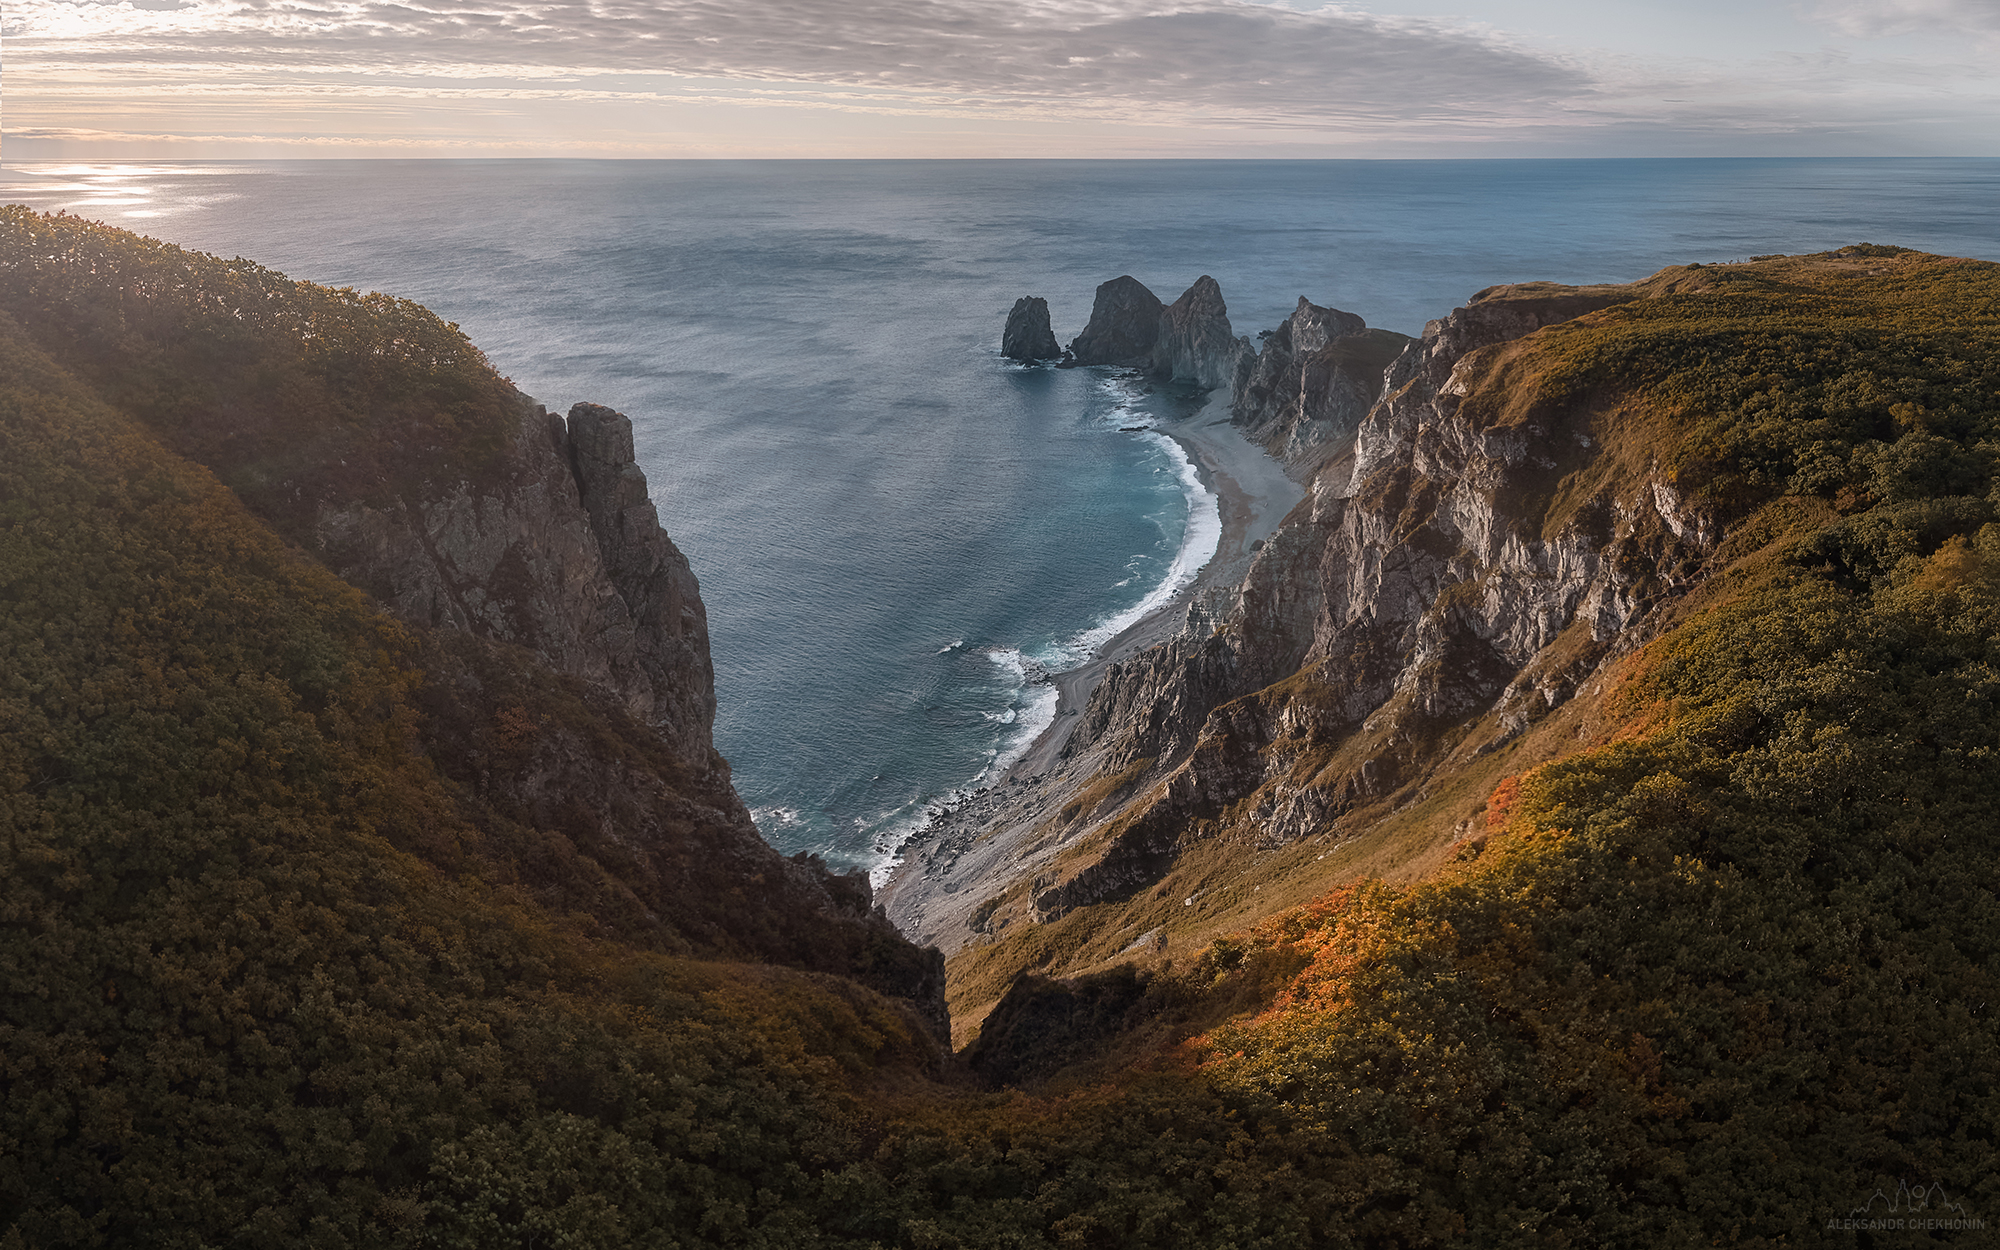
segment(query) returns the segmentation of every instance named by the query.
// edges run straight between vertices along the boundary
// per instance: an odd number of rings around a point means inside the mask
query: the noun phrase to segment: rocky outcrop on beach
[[[1063,351],[1052,329],[1047,301],[1040,297],[1021,297],[1015,304],[1009,314],[1002,336],[1002,354],[1010,359],[1025,363],[1061,359]]]
[[[1175,303],[1162,310],[1159,332],[1153,347],[1150,371],[1154,376],[1211,389],[1232,387],[1240,371],[1246,370],[1255,354],[1247,339],[1234,336],[1220,288],[1213,278],[1203,274]]]
[[[1383,395],[1385,370],[1410,340],[1391,331],[1370,330],[1358,315],[1314,304],[1302,296],[1293,315],[1265,338],[1263,348],[1233,391],[1230,418],[1251,440],[1288,465],[1310,467],[1345,446],[1373,404]]]
[[[1096,289],[1091,316],[1084,330],[1069,346],[1075,365],[1111,365],[1151,368],[1154,348],[1160,336],[1164,305],[1146,286],[1128,274],[1103,283]]]
[[[1385,398],[1361,421],[1351,447],[1316,473],[1306,502],[1263,548],[1230,604],[1188,626],[1175,641],[1112,668],[1082,713],[1068,751],[1096,753],[1105,774],[1144,767],[1155,780],[1124,812],[1076,838],[1062,868],[1035,881],[1034,912],[1045,919],[1159,878],[1189,844],[1240,825],[1266,848],[1336,828],[1347,813],[1415,793],[1439,770],[1493,749],[1571,698],[1606,658],[1638,645],[1658,609],[1693,584],[1718,532],[1710,514],[1686,501],[1659,469],[1606,450],[1622,432],[1571,403],[1534,400],[1532,378],[1509,372],[1513,346],[1543,327],[1638,297],[1632,288],[1493,288],[1428,328],[1392,364]],[[1326,332],[1357,323],[1312,312],[1291,322],[1291,356]],[[1587,493],[1555,499],[1543,483],[1602,465]]]

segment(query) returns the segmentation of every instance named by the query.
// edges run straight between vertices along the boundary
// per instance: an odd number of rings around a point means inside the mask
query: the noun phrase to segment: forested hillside
[[[1442,866],[1418,881],[1351,876],[1236,933],[1067,980],[1044,977],[1091,942],[1086,908],[1006,947],[1019,975],[967,1055],[944,1056],[908,994],[924,963],[843,908],[838,879],[739,849],[702,859],[702,820],[729,821],[727,781],[666,752],[605,692],[503,641],[398,618],[313,557],[315,508],[373,488],[433,497],[510,456],[521,405],[461,335],[414,306],[314,287],[83,223],[7,210],[0,276],[0,1246],[1484,1246],[1981,1244],[2000,1208],[2000,901],[2000,530],[1992,480],[2000,441],[2000,266],[1892,253],[1668,275],[1649,295],[1538,330],[1492,361],[1478,401],[1570,417],[1643,412],[1648,451],[1715,520],[1719,541],[1646,646],[1607,658],[1599,687],[1480,762],[1478,827],[1429,826]],[[657,800],[644,841],[612,810],[546,805],[501,779],[543,750]],[[1891,1235],[1831,1229],[1901,1183],[1951,1226]],[[1255,831],[1213,829],[1215,853],[1246,855]],[[1597,462],[1580,452],[1548,481],[1549,499]],[[688,889],[671,864],[713,873]]]

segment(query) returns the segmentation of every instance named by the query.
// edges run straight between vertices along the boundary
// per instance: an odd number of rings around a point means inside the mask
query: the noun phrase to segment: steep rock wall
[[[595,404],[575,404],[566,421],[523,399],[510,453],[485,474],[418,497],[348,501],[322,510],[316,530],[327,563],[426,632],[426,705],[433,758],[464,788],[496,846],[506,847],[524,886],[555,911],[593,916],[606,933],[711,955],[761,958],[854,977],[885,993],[906,999],[939,1036],[948,1035],[941,954],[908,944],[874,903],[866,874],[835,874],[815,858],[782,856],[761,839],[710,737],[716,708],[706,615],[692,568],[664,531],[635,458],[631,422],[623,414]]]
[[[338,500],[320,510],[315,531],[320,554],[335,571],[417,625],[451,629],[527,647],[552,668],[615,690],[635,717],[650,724],[692,758],[707,753],[715,709],[705,613],[688,563],[659,527],[642,473],[633,461],[629,420],[607,409],[579,404],[568,423],[522,398],[511,453],[478,480],[461,479],[426,496]]]
[[[1245,371],[1232,396],[1231,419],[1252,441],[1289,466],[1313,467],[1346,444],[1383,391],[1385,369],[1411,340],[1392,331],[1370,330],[1360,316],[1316,305],[1302,296],[1293,314],[1265,339],[1263,349]]]
[[[564,446],[606,575],[627,609],[632,631],[631,677],[620,687],[634,713],[686,751],[709,744],[716,708],[706,613],[692,568],[662,528],[643,473],[636,463],[631,421],[622,414],[596,404],[578,403],[569,412]],[[622,631],[614,639],[622,649]]]
[[[1233,600],[1212,616],[1193,612],[1178,639],[1112,668],[1080,717],[1069,751],[1101,750],[1107,772],[1151,760],[1155,783],[1121,813],[1076,840],[1082,852],[1036,882],[1035,909],[1044,919],[1158,878],[1188,842],[1240,824],[1269,846],[1324,831],[1353,807],[1411,790],[1452,757],[1494,746],[1566,699],[1609,653],[1636,644],[1654,607],[1693,584],[1716,537],[1713,520],[1684,503],[1662,476],[1603,453],[1622,415],[1573,402],[1535,402],[1532,383],[1512,369],[1516,344],[1540,329],[1636,297],[1628,288],[1531,290],[1493,289],[1428,328],[1388,369],[1387,395],[1358,427],[1352,448],[1314,475],[1309,495],[1259,554]],[[1484,742],[1465,737],[1481,723],[1494,735]]]

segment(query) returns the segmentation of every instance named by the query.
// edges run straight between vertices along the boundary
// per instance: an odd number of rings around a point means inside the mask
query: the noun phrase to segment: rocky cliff
[[[1249,438],[1294,469],[1309,469],[1345,445],[1382,392],[1386,368],[1409,342],[1408,337],[1390,331],[1370,330],[1360,316],[1313,304],[1302,295],[1293,314],[1265,338],[1262,350],[1237,381],[1231,401],[1231,419]]]
[[[1308,498],[1260,552],[1244,581],[1220,607],[1197,607],[1177,639],[1110,670],[1082,713],[1068,749],[1110,775],[1151,777],[1135,800],[1089,829],[1067,829],[1068,848],[1034,883],[1034,912],[1044,920],[1159,879],[1193,841],[1245,828],[1267,849],[1337,828],[1350,813],[1405,804],[1456,763],[1493,749],[1569,698],[1608,656],[1643,639],[1652,613],[1692,584],[1717,535],[1711,517],[1689,505],[1615,415],[1538,396],[1515,348],[1538,329],[1641,297],[1638,288],[1575,289],[1493,288],[1436,323],[1398,355],[1383,381],[1384,397],[1358,426],[1351,445],[1314,475]],[[1305,305],[1260,364],[1292,363],[1359,334],[1358,321]],[[1299,394],[1313,412],[1338,412],[1339,370],[1318,374],[1316,391],[1299,371]]]
[[[1002,336],[1002,355],[1023,363],[1061,359],[1063,351],[1052,330],[1047,302],[1042,297],[1021,297],[1015,304],[1009,314]]]
[[[471,792],[490,825],[561,833],[575,859],[538,868],[537,892],[552,905],[593,915],[606,933],[650,938],[688,952],[754,956],[849,976],[915,1004],[934,1030],[945,1033],[942,957],[909,946],[874,904],[866,874],[833,874],[814,858],[783,858],[761,839],[711,742],[715,700],[706,618],[693,570],[659,524],[625,415],[600,405],[577,403],[565,420],[521,399],[517,437],[480,478],[393,499],[342,501],[321,511],[316,529],[323,557],[335,571],[427,631],[428,707],[433,756]],[[579,685],[567,689],[519,662],[514,647]]]
[[[782,857],[759,837],[711,740],[715,700],[706,618],[693,570],[660,526],[624,415],[582,403],[564,421],[516,391],[454,327],[412,302],[322,288],[82,222],[12,211],[0,216],[0,305],[56,360],[178,455],[216,475],[253,515],[410,626],[420,666],[421,746],[478,835],[430,833],[412,812],[408,842],[444,873],[478,872],[613,940],[706,957],[759,959],[848,976],[911,1002],[936,1030],[944,1027],[941,956],[909,945],[874,905],[865,876],[833,874],[815,859]]]
[[[610,409],[579,403],[566,421],[523,399],[518,402],[512,452],[477,480],[463,479],[426,494],[329,501],[316,516],[317,551],[334,570],[414,623],[524,646],[553,668],[615,691],[627,709],[694,760],[707,754],[716,709],[705,612],[690,565],[660,528],[643,473],[635,464],[630,421]]]

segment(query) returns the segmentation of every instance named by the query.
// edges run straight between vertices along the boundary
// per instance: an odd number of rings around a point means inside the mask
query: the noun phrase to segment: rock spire
[[[1017,300],[1008,317],[1002,339],[1002,354],[1008,358],[1025,363],[1058,359],[1063,356],[1063,351],[1052,330],[1047,302],[1044,298],[1028,296]]]

